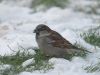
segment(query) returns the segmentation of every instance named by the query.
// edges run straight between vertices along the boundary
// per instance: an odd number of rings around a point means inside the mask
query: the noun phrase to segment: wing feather
[[[52,31],[50,35],[47,37],[53,40],[55,42],[51,42],[53,46],[57,47],[70,49],[74,48],[78,48],[74,46],[68,41],[64,38],[58,33],[56,31]]]

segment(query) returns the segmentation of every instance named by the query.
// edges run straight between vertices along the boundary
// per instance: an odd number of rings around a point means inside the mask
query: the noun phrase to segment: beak
[[[33,32],[34,33],[38,33],[39,32],[36,28]]]
[[[32,32],[35,33],[36,33],[36,29]]]

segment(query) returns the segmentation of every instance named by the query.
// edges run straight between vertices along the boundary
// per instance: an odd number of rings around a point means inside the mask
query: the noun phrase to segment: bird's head
[[[48,32],[52,30],[47,26],[43,24],[39,24],[34,31],[34,33],[39,34],[41,32]]]

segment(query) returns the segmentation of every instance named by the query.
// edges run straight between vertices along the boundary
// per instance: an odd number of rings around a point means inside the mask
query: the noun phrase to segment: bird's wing
[[[71,48],[77,49],[77,47],[73,46],[70,42],[63,38],[60,34],[55,31],[52,31],[50,35],[47,37],[53,41],[49,42],[52,43],[53,46],[62,48],[73,49]]]
[[[68,41],[64,38],[58,33],[56,31],[52,31],[50,35],[47,37],[50,39],[48,43],[51,43],[53,46],[61,48],[74,49],[75,49],[79,51],[79,50],[84,51],[90,53],[91,53],[91,52],[77,47],[73,45]]]

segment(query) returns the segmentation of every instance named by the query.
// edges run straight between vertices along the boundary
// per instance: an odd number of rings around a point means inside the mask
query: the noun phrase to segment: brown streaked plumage
[[[70,41],[68,41],[55,31],[52,30],[50,35],[47,37],[49,38],[55,41],[56,42],[52,42],[52,45],[56,47],[65,48],[72,49],[73,48],[77,48],[70,43],[68,42]],[[62,39],[62,40],[61,41],[61,39]]]

